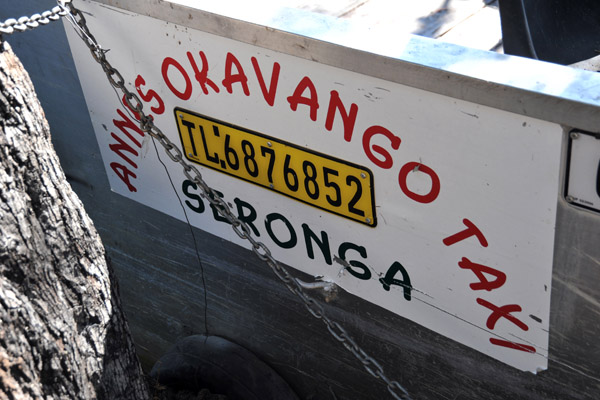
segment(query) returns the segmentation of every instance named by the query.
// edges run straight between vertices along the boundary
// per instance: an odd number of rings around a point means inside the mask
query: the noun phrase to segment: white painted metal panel
[[[557,124],[453,98],[156,19],[92,2],[82,2],[79,6],[89,13],[88,22],[98,41],[111,50],[107,56],[120,69],[130,86],[138,88],[159,127],[176,143],[181,143],[173,110],[178,107],[366,167],[374,173],[377,226],[369,227],[208,168],[201,168],[205,177],[242,215],[249,216],[259,236],[279,260],[305,272],[332,281],[352,293],[517,368],[534,372],[547,367],[551,274],[562,130]],[[125,109],[82,43],[68,28],[69,39],[112,190],[242,246],[246,246],[185,183],[184,175],[149,139],[133,129],[119,129],[119,122],[135,117]],[[338,95],[347,113],[354,104],[358,109],[353,129],[343,123],[340,111],[333,106]],[[205,82],[206,93],[196,76],[204,64],[213,86]],[[497,62],[512,69],[528,63],[506,57]],[[422,43],[423,58],[431,57],[436,47]],[[270,86],[276,63],[280,67],[278,80]],[[345,258],[353,267],[346,266],[334,259]],[[488,66],[502,68],[492,58]],[[333,120],[329,130],[328,113]],[[464,70],[467,66],[448,67]]]

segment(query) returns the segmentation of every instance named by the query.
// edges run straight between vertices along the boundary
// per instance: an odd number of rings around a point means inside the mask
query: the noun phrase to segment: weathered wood
[[[0,258],[0,399],[42,398],[119,399],[148,399],[148,394],[123,315],[117,289],[99,237],[82,204],[67,182],[50,141],[50,131],[28,75],[8,44],[4,42],[0,51]]]

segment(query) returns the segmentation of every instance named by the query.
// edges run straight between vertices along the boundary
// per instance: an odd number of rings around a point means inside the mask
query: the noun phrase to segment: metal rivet
[[[269,186],[270,188],[274,188],[274,184],[273,186],[272,182]]]
[[[567,202],[572,203],[575,201],[574,197],[570,195],[567,195],[569,196],[565,196],[567,197],[565,198]]]
[[[182,119],[185,117],[181,114],[179,114],[179,118]]]
[[[360,176],[362,177],[360,178],[364,178],[362,179],[366,178],[366,174],[362,172],[361,172]]]
[[[272,143],[271,142],[267,142],[268,147],[272,147]]]
[[[193,153],[188,153],[189,158],[190,157],[193,157]]]
[[[570,138],[574,140],[578,139],[580,136],[581,135],[577,132],[571,132],[570,134]]]
[[[370,224],[371,223],[371,219],[370,218],[366,218],[365,221],[366,223]]]

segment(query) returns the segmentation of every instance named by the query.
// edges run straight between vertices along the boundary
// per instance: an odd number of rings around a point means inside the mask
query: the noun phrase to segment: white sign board
[[[557,125],[420,90],[94,3],[82,2],[92,33],[110,52],[106,54],[144,101],[155,122],[172,141],[182,146],[189,161],[199,166],[208,184],[214,186],[279,260],[309,274],[331,280],[349,292],[521,370],[536,371],[547,368],[551,273],[562,129]],[[115,192],[175,217],[232,242],[248,247],[199,195],[198,189],[136,126],[135,117],[121,103],[81,40],[68,28],[69,39],[111,187]]]
[[[577,131],[571,131],[569,139],[569,144],[566,187],[566,198],[571,204],[579,206],[595,212],[600,212],[600,135]]]

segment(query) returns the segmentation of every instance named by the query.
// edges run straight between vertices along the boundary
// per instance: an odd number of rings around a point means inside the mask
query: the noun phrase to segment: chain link
[[[69,0],[59,0],[58,5],[49,10],[42,12],[41,14],[37,13],[29,17],[25,16],[18,18],[20,19],[10,18],[3,22],[0,22],[0,35],[4,34],[9,35],[14,33],[15,31],[20,32],[36,28],[42,25],[46,25],[53,21],[57,21],[61,17],[68,15],[69,11],[66,5],[72,2]]]
[[[388,390],[396,400],[410,400],[409,394],[398,382],[390,380],[385,374],[380,364],[362,350],[342,326],[328,317],[320,304],[310,296],[306,294],[299,281],[290,274],[285,267],[276,260],[266,245],[258,241],[252,236],[250,228],[247,223],[239,219],[232,211],[230,207],[204,180],[199,170],[185,161],[179,148],[168,139],[164,134],[143,111],[143,104],[136,94],[128,90],[119,71],[112,66],[105,57],[106,51],[102,49],[88,28],[85,17],[69,0],[67,6],[71,13],[69,17],[76,27],[81,30],[81,37],[89,48],[95,60],[100,64],[112,86],[121,90],[125,97],[125,103],[137,114],[141,129],[159,142],[171,160],[181,165],[186,178],[195,183],[202,190],[202,195],[231,224],[233,230],[239,237],[248,241],[257,257],[266,262],[276,275],[286,286],[289,290],[300,298],[307,309],[314,317],[323,321],[331,335],[338,341],[360,361],[365,369],[373,376],[382,379],[386,384]]]

